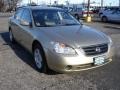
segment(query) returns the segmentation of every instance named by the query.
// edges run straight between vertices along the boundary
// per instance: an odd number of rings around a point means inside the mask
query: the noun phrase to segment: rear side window
[[[120,14],[120,10],[119,11],[118,9],[117,14]]]
[[[82,8],[77,8],[77,11],[82,11]]]
[[[15,14],[15,19],[20,20],[21,16],[23,12],[23,9],[18,9],[16,13]]]

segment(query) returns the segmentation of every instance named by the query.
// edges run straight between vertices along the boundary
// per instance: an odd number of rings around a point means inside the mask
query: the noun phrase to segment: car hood
[[[86,46],[95,45],[99,44],[108,43],[108,37],[104,34],[101,32],[95,30],[87,26],[83,25],[76,25],[72,26],[63,26],[49,27],[45,27],[39,28],[47,37],[51,39],[51,41],[53,41],[63,43],[75,48],[83,47]]]

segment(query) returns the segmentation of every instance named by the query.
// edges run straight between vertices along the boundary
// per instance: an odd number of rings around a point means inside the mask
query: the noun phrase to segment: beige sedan
[[[110,37],[101,32],[99,32],[87,26],[86,26],[79,22],[67,12],[61,9],[49,7],[31,6],[32,7],[25,6],[27,7],[22,7],[18,9],[14,16],[12,16],[9,20],[9,27],[10,39],[12,43],[17,42],[23,46],[30,52],[33,54],[34,59],[36,67],[42,72],[47,72],[48,68],[49,69],[59,72],[71,72],[85,70],[94,68],[105,65],[106,64],[112,61],[113,54],[114,48],[112,41]]]

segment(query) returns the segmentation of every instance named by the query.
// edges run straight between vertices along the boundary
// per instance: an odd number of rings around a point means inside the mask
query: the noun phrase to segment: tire
[[[79,15],[77,14],[75,14],[75,17],[78,21],[79,19]]]
[[[106,16],[103,16],[102,19],[103,22],[107,22],[108,20]]]
[[[100,18],[103,13],[100,13],[99,16]]]
[[[9,38],[12,44],[16,43],[15,42],[14,36],[13,35],[12,30],[9,30]]]
[[[42,73],[47,73],[48,71],[48,67],[45,59],[45,55],[44,55],[42,47],[38,44],[37,43],[34,47],[33,53],[34,61],[36,68],[36,69]]]

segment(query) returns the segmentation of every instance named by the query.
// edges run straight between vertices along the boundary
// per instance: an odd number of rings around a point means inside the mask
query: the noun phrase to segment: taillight
[[[88,13],[83,11],[82,14],[86,14]]]
[[[93,14],[92,10],[91,12],[90,10],[89,14]]]

